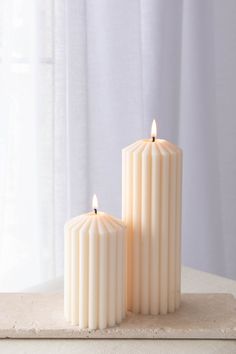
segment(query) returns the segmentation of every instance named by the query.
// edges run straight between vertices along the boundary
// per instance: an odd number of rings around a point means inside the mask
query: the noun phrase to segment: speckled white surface
[[[212,339],[196,340],[186,339],[182,340],[178,339],[163,339],[159,340],[153,339],[148,340],[130,339],[92,339],[94,340],[81,339],[77,340],[73,339],[2,339],[0,342],[0,354],[37,354],[41,353],[48,354],[63,354],[68,353],[73,354],[75,353],[80,354],[101,354],[112,353],[117,354],[139,354],[143,353],[148,354],[156,353],[163,354],[195,354],[199,353],[210,354],[232,354],[236,353],[236,340]],[[186,267],[182,267],[182,291],[185,293],[232,293],[236,298],[236,281],[200,271]],[[29,289],[24,289],[24,292],[59,292],[63,290],[63,278],[58,278],[54,280],[34,287]]]
[[[167,339],[172,338],[213,338],[236,339],[236,299],[231,294],[184,294],[182,297],[181,307],[176,313],[160,316],[146,316],[129,313],[124,321],[118,326],[101,330],[82,330],[77,326],[72,326],[65,321],[63,314],[63,293],[37,293],[29,294],[0,294],[0,338],[103,338],[119,338],[123,339],[128,338],[143,338],[148,339],[159,338],[163,338]]]
[[[212,340],[141,340],[123,340],[105,339],[93,340],[53,339],[33,339],[35,340],[23,339],[19,340],[15,339],[6,339],[0,341],[0,353],[3,354],[81,354],[236,354],[236,341]]]

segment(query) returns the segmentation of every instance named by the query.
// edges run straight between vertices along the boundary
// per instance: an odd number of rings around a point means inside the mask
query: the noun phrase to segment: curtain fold
[[[0,99],[0,195],[0,290],[18,290],[47,280],[63,273],[63,225],[68,218],[89,210],[93,193],[97,194],[101,210],[121,216],[121,149],[136,140],[150,135],[151,121],[155,118],[158,124],[158,136],[168,139],[182,147],[184,151],[183,221],[183,263],[196,268],[236,278],[236,269],[234,251],[236,244],[235,234],[236,226],[235,216],[236,204],[235,174],[236,126],[234,117],[236,109],[235,92],[236,72],[235,68],[236,52],[236,3],[232,0],[225,2],[209,0],[202,2],[194,0],[130,0],[72,0],[1,0],[0,5]]]
[[[214,21],[214,1],[201,2],[191,1],[184,1],[183,8],[182,52],[181,57],[181,99],[180,103],[179,142],[184,151],[184,159],[185,169],[183,183],[184,187],[183,194],[183,233],[184,237],[183,248],[184,259],[187,264],[198,264],[201,269],[206,269],[211,272],[224,273],[224,238],[222,227],[221,212],[220,208],[221,202],[219,175],[220,168],[218,159],[219,151],[221,145],[218,136],[216,120],[216,102],[215,53],[215,44]]]

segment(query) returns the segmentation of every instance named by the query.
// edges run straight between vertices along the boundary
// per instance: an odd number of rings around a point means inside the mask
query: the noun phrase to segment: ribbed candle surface
[[[137,313],[148,314],[164,314],[175,311],[180,305],[180,292],[181,250],[181,201],[182,169],[182,150],[175,145],[163,139],[149,139],[138,141],[122,150],[122,217],[127,226],[127,309]]]
[[[92,212],[72,219],[65,226],[65,252],[64,311],[66,319],[74,325],[78,325],[80,328],[101,329],[120,323],[125,316],[126,310],[126,286],[125,275],[126,261],[125,254],[126,250],[125,233],[125,227],[121,221],[107,214],[100,212],[96,214]]]

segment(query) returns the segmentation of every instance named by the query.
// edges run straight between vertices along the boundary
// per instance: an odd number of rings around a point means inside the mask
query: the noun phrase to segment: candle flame
[[[94,194],[93,197],[92,203],[92,207],[95,211],[96,210],[98,209],[98,200],[96,194]]]
[[[151,137],[155,139],[156,139],[157,133],[157,125],[155,120],[153,120],[151,130]]]

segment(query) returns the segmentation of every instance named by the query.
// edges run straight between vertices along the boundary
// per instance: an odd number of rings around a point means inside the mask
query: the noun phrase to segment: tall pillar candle
[[[122,150],[122,217],[127,226],[127,308],[135,313],[150,314],[164,314],[175,311],[180,306],[181,256],[181,202],[182,170],[182,152],[179,147],[163,139],[156,139],[156,124],[154,120],[152,127],[152,138],[138,141]]]
[[[97,211],[96,200],[94,196],[94,211],[74,218],[67,222],[65,226],[65,254],[64,309],[65,319],[74,325],[78,325],[81,328],[98,329],[103,329],[114,325],[120,323],[125,316],[126,310],[126,287],[125,274],[126,264],[125,251],[126,253],[125,227],[123,223],[117,219],[107,214]]]

